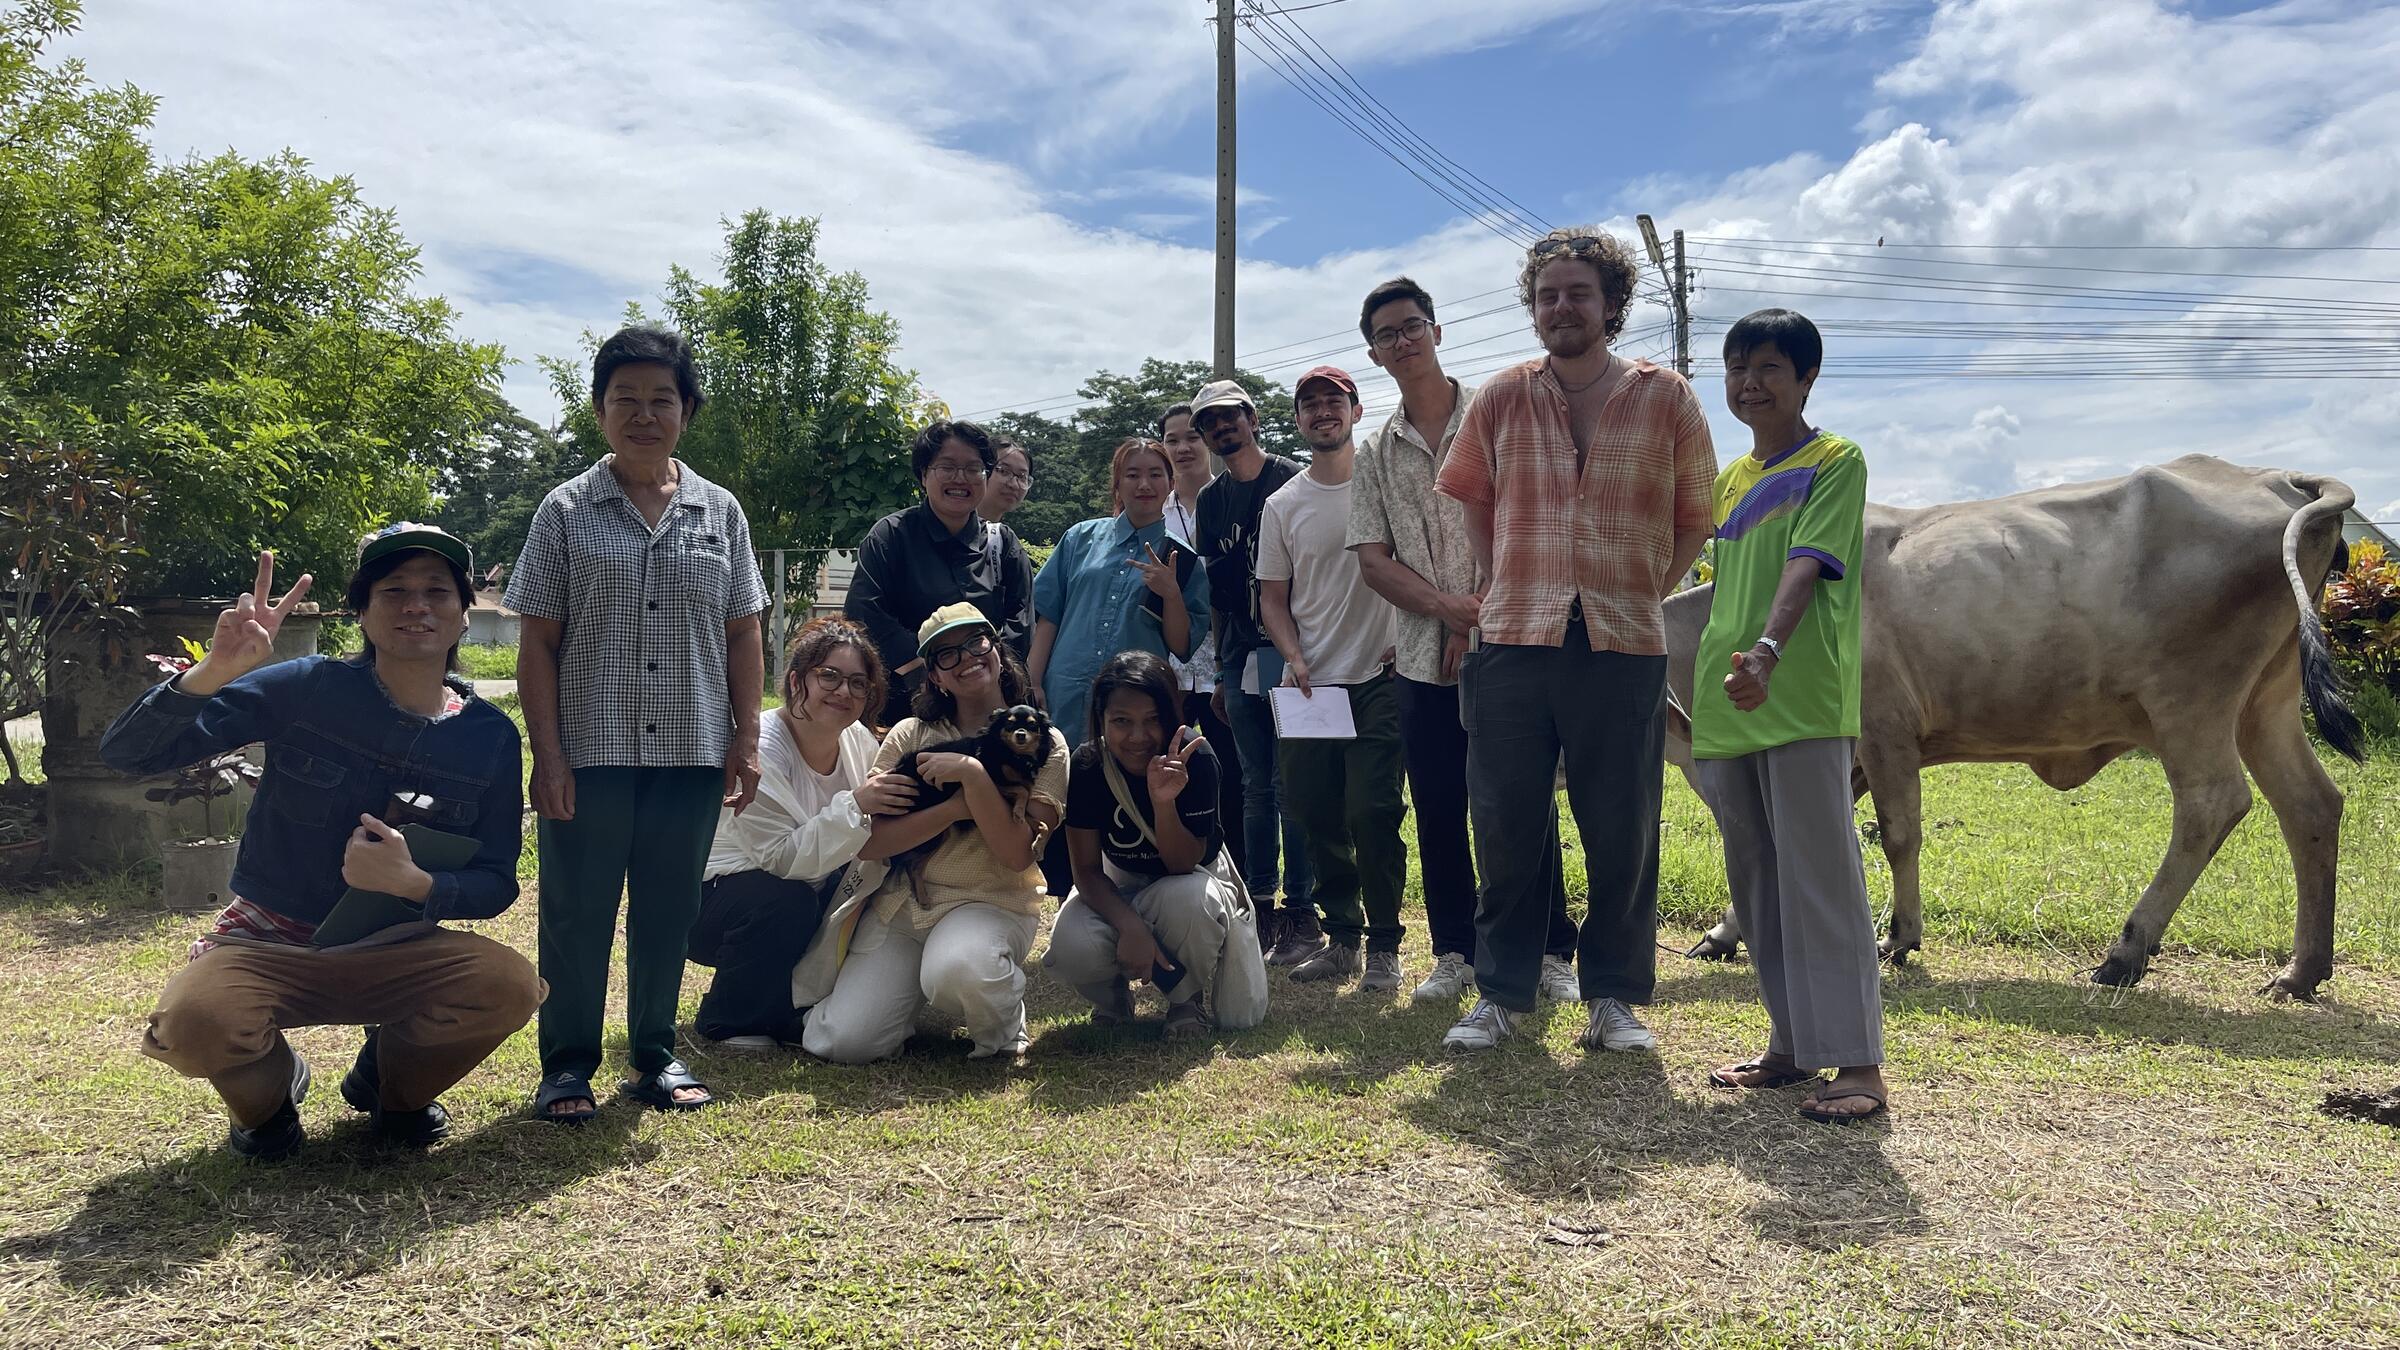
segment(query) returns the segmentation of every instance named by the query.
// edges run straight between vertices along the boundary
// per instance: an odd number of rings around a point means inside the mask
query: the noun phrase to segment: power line
[[[1533,233],[1539,235],[1555,228],[1547,221],[1442,151],[1410,126],[1370,91],[1297,19],[1279,21],[1260,7],[1257,0],[1251,0],[1251,10],[1268,18],[1271,26],[1296,34],[1303,39],[1338,70],[1337,86],[1345,84],[1380,112],[1383,124],[1401,137],[1403,145],[1412,142],[1435,161],[1448,166],[1481,187],[1483,200],[1503,202],[1517,220],[1533,227]]]
[[[2308,276],[2289,273],[2260,273],[2090,266],[2085,265],[1959,260],[1924,257],[1903,251],[1906,247],[1793,244],[1780,245],[1707,236],[1690,236],[1694,243],[1715,248],[1730,248],[1749,253],[1768,253],[1781,249],[1837,258],[1864,259],[1891,259],[1944,267],[2018,271],[2063,271],[2101,274],[2302,281],[2338,284],[2400,286],[2400,279],[2320,276]]]
[[[2087,251],[2143,252],[2152,251],[2238,252],[2400,252],[2400,245],[2269,245],[2263,244],[2213,245],[2130,244],[1977,244],[1905,242],[1895,246],[1920,249],[2004,251]],[[1731,236],[1695,236],[1691,239],[1712,242],[1744,242],[1787,245],[1848,245],[1854,247],[1873,248],[1881,245],[1862,241],[1794,240],[1782,239],[1743,239]]]

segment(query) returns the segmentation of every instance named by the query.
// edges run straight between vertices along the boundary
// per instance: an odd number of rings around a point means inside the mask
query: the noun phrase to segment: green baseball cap
[[[404,521],[390,524],[362,537],[356,562],[359,568],[396,553],[413,550],[430,551],[452,563],[472,578],[474,567],[471,549],[464,541],[435,525]]]

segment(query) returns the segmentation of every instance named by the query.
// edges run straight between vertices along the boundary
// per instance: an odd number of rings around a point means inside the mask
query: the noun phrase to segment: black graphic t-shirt
[[[1210,581],[1211,627],[1223,668],[1236,668],[1249,651],[1270,645],[1258,616],[1255,579],[1259,524],[1265,500],[1304,469],[1295,460],[1269,454],[1259,475],[1246,483],[1224,471],[1203,488],[1198,499],[1195,538],[1189,541],[1204,560]]]
[[[1127,775],[1126,785],[1140,816],[1140,824],[1128,816],[1110,789],[1101,756],[1106,753],[1100,741],[1092,740],[1079,747],[1072,756],[1064,823],[1067,828],[1098,831],[1105,857],[1125,871],[1152,878],[1167,874],[1154,845],[1145,835],[1140,825],[1156,822],[1145,778]],[[1218,808],[1219,768],[1212,747],[1204,746],[1188,761],[1188,781],[1177,801],[1178,813],[1186,829],[1204,845],[1201,865],[1205,866],[1216,857],[1222,842]]]

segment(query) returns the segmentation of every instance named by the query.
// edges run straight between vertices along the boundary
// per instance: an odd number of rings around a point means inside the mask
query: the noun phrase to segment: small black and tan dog
[[[893,771],[913,781],[919,789],[910,811],[922,810],[947,800],[961,789],[955,784],[935,785],[926,781],[921,772],[922,756],[944,753],[964,754],[981,761],[995,787],[1021,811],[1038,775],[1055,750],[1050,719],[1041,709],[1021,704],[996,711],[982,733],[923,746],[902,757]],[[968,828],[968,822],[959,822],[944,833],[891,858],[890,867],[914,871],[950,832]]]

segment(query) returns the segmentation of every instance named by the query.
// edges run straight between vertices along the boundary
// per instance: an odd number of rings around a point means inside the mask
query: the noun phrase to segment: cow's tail
[[[2298,606],[2304,700],[2314,715],[2320,736],[2336,751],[2358,762],[2365,759],[2360,723],[2346,701],[2344,688],[2318,610],[2318,597],[2326,577],[2308,578],[2303,574],[2299,559],[2302,542],[2312,530],[2330,525],[2336,531],[2335,568],[2340,569],[2346,550],[2338,537],[2342,516],[2354,503],[2354,494],[2348,486],[2330,478],[2294,475],[2295,485],[2315,492],[2317,497],[2294,513],[2283,535],[2282,562]]]

